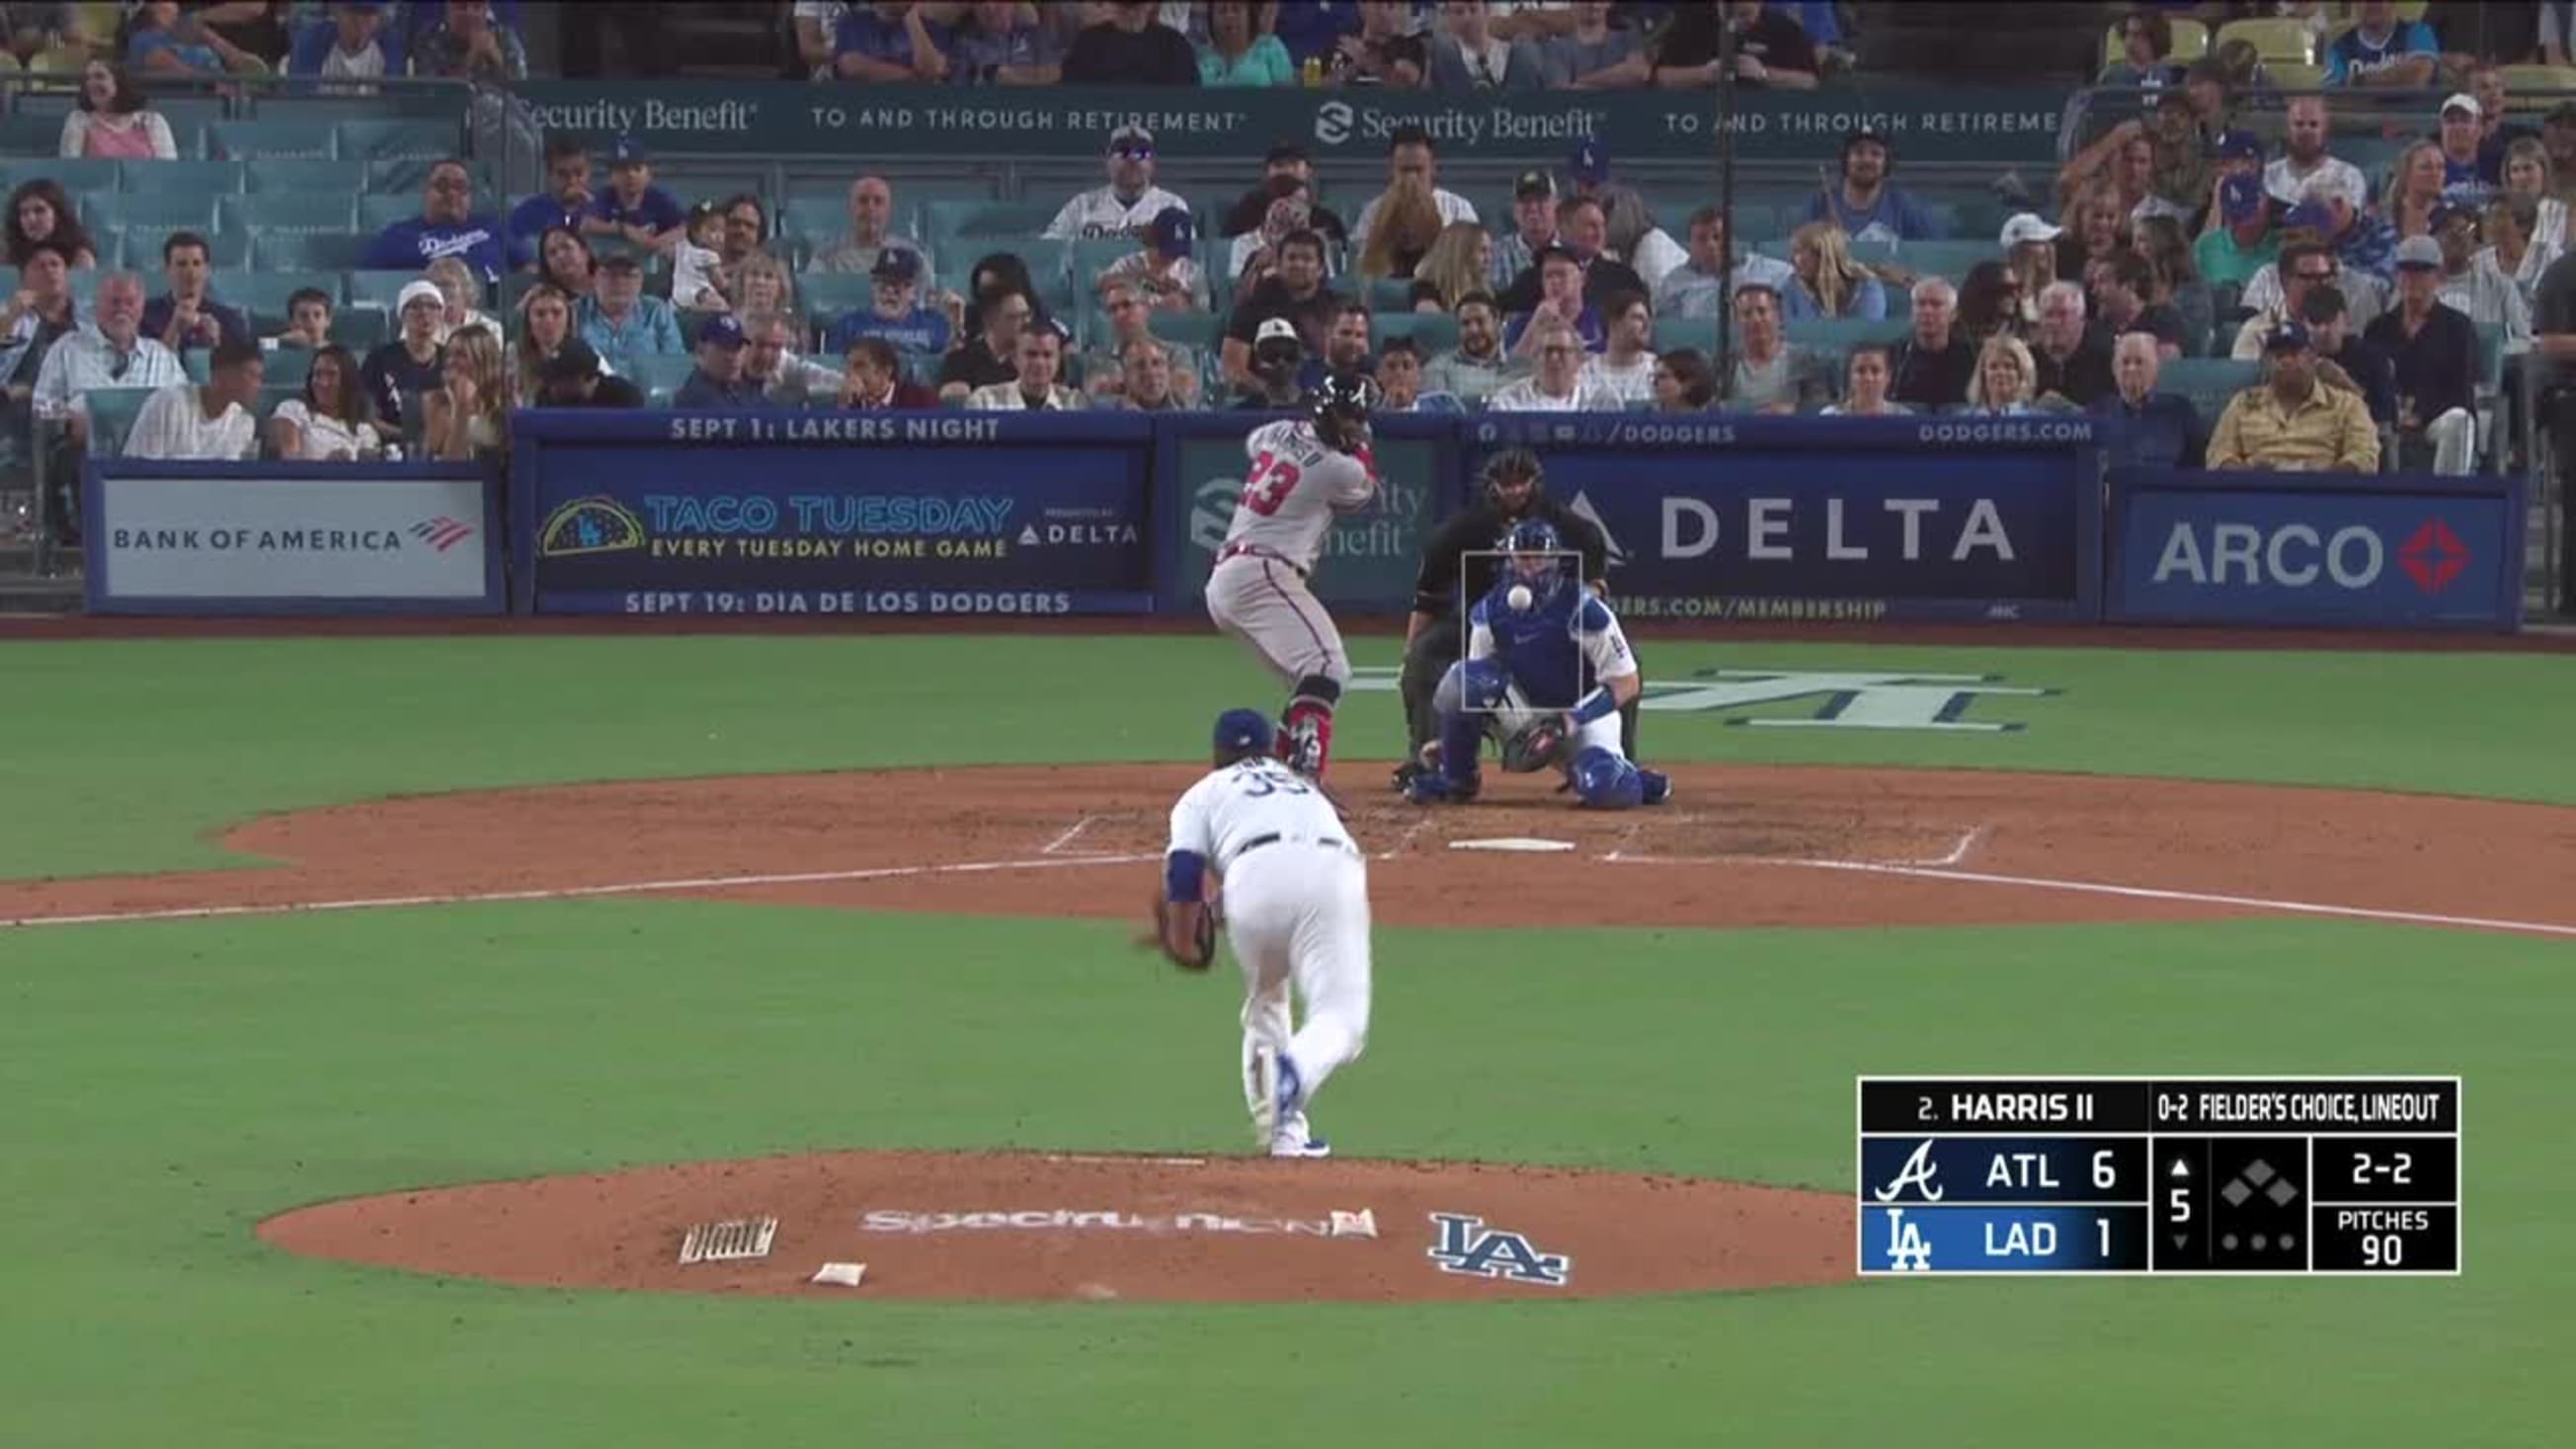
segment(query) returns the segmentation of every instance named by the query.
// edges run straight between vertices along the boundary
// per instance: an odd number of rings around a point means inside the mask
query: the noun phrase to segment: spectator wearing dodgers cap
[[[1842,142],[1839,183],[1822,188],[1809,199],[1808,221],[1833,221],[1854,241],[1890,243],[1938,238],[1943,234],[1934,217],[1918,200],[1889,181],[1893,160],[1892,147],[1883,134],[1865,126],[1848,131]]]
[[[1061,208],[1042,234],[1047,238],[1060,240],[1121,235],[1141,235],[1162,212],[1174,208],[1189,210],[1184,198],[1154,185],[1156,148],[1153,133],[1130,122],[1111,132],[1104,164],[1109,178],[1106,185],[1077,194]]]
[[[2440,113],[2438,136],[2444,171],[2441,196],[2447,204],[2480,206],[2496,191],[2480,163],[2486,113],[2477,98],[2464,92],[2447,96]]]
[[[832,355],[845,355],[859,337],[878,336],[916,365],[926,364],[948,352],[954,339],[950,317],[942,310],[922,306],[919,291],[924,268],[918,253],[891,245],[881,250],[870,273],[872,298],[869,306],[851,311],[830,327],[824,345]]]
[[[1120,281],[1134,285],[1154,312],[1203,313],[1211,306],[1209,285],[1204,270],[1194,257],[1197,228],[1191,213],[1181,207],[1166,208],[1152,220],[1140,250],[1112,262],[1097,275],[1094,287],[1104,290]]]
[[[709,318],[700,332],[697,350],[697,366],[671,399],[674,408],[725,411],[768,410],[777,406],[767,397],[762,383],[746,375],[742,360],[747,338],[739,321],[729,313]]]
[[[581,228],[589,235],[615,234],[638,246],[657,250],[683,237],[688,213],[668,191],[653,184],[653,173],[647,150],[633,137],[622,137],[612,144],[607,156],[610,184],[592,198]]]
[[[2209,468],[2373,472],[2379,467],[2379,440],[2365,403],[2359,393],[2328,386],[2320,378],[2311,336],[2303,322],[2291,318],[2274,325],[2264,339],[2265,381],[2231,399],[2212,432],[2206,453]]]
[[[2277,260],[2281,239],[2272,225],[2272,205],[2258,176],[2234,175],[2220,179],[2210,227],[2194,243],[2194,260],[2204,279],[2212,286],[2243,287],[2254,275]]]
[[[1641,192],[1611,179],[1611,160],[1605,142],[1589,137],[1576,145],[1568,165],[1575,197],[1596,201],[1602,208],[1607,235],[1606,251],[1636,274],[1648,295],[1676,268],[1689,261],[1689,252],[1656,222]]]

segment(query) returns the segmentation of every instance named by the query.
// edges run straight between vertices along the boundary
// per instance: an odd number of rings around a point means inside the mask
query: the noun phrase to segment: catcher
[[[1582,806],[1611,809],[1660,804],[1671,796],[1668,776],[1633,765],[1620,748],[1620,710],[1640,698],[1643,683],[1633,654],[1607,604],[1575,585],[1567,570],[1573,555],[1546,521],[1528,518],[1514,527],[1508,539],[1506,564],[1492,589],[1471,608],[1467,656],[1444,674],[1434,695],[1440,735],[1426,751],[1426,769],[1408,781],[1404,793],[1417,804],[1473,800],[1481,788],[1480,751],[1488,736],[1498,743],[1506,772],[1560,771]]]
[[[1258,1144],[1276,1158],[1328,1157],[1330,1145],[1313,1134],[1305,1106],[1333,1073],[1359,1055],[1365,1043],[1371,1004],[1370,915],[1365,861],[1322,790],[1274,756],[1275,729],[1258,710],[1232,709],[1217,717],[1212,769],[1173,806],[1163,888],[1156,899],[1157,942],[1177,965],[1197,972],[1211,965],[1218,925],[1211,874],[1223,882],[1223,929],[1244,975],[1242,1084]],[[1292,1030],[1291,987],[1305,1005],[1305,1025]]]

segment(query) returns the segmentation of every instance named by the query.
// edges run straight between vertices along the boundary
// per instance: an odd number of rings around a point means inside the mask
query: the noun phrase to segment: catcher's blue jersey
[[[1498,658],[1513,686],[1532,709],[1570,710],[1596,682],[1636,673],[1635,659],[1613,614],[1595,594],[1561,578],[1526,610],[1513,610],[1506,597],[1513,581],[1507,574],[1472,608],[1468,659]]]

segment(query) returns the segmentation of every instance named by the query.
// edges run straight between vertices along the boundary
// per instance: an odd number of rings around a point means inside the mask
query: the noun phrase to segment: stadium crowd
[[[1443,183],[1439,142],[1418,127],[1394,130],[1371,188],[1329,198],[1306,149],[1283,137],[1214,205],[1158,183],[1157,137],[1132,123],[1102,135],[1099,181],[1032,212],[1020,236],[947,227],[897,179],[860,166],[828,219],[753,192],[691,195],[633,138],[546,137],[534,194],[491,195],[489,168],[451,154],[265,162],[252,126],[174,124],[158,81],[277,72],[346,98],[393,76],[520,80],[531,54],[512,3],[153,4],[6,4],[7,67],[53,76],[65,96],[52,163],[11,155],[0,357],[14,461],[74,477],[102,394],[141,395],[115,428],[144,457],[487,458],[505,450],[512,407],[1258,409],[1290,405],[1330,369],[1374,372],[1390,409],[2120,416],[2122,445],[2142,461],[2276,468],[2379,468],[2384,450],[2446,472],[2478,465],[2480,411],[2506,358],[2576,358],[2576,262],[2566,261],[2576,174],[2576,102],[2517,110],[2506,64],[2566,61],[2572,7],[2548,4],[2514,53],[2462,53],[2391,3],[2140,6],[2105,37],[2106,126],[1990,229],[1895,182],[1898,146],[1865,127],[1843,137],[1836,174],[1777,214],[1783,235],[1732,236],[1714,197],[1630,185],[1600,142],[1537,158],[1485,203]],[[822,85],[1364,86],[1462,92],[1713,86],[1722,52],[1743,88],[1812,89],[1852,66],[1858,6],[1541,0],[808,3],[779,10],[794,70]],[[2233,42],[2183,58],[2182,39],[2220,11],[2306,32],[2313,77]],[[135,183],[157,161],[176,179],[249,159],[245,189],[176,226],[187,189]],[[2357,114],[2409,140],[2385,168],[2335,154]]]

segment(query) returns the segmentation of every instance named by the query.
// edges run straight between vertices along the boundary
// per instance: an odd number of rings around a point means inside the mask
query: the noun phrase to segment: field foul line
[[[1086,814],[1039,850],[1039,856],[1054,856],[1097,820],[1097,816]]]
[[[1894,863],[1751,856],[1672,857],[1612,855],[1599,857],[1607,863],[1703,865],[1728,864],[1772,866],[2045,889],[2128,898],[2224,906],[2284,913],[2576,938],[2576,926],[2343,905],[2043,877],[2023,876]]]
[[[1982,824],[1961,834],[1950,851],[1938,858],[1888,863],[1920,867],[1955,867],[1965,859],[1985,833],[1988,827]]]
[[[1043,858],[828,871],[721,876],[630,882],[591,886],[248,905],[169,908],[133,911],[0,919],[0,929],[184,920],[473,904],[543,901],[766,886],[845,882],[1159,861],[1160,853]]]

